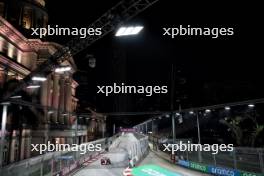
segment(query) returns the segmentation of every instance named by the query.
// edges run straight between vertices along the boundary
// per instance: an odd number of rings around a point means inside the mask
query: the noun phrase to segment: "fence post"
[[[214,163],[215,167],[217,165],[216,160],[215,154],[211,154],[213,155]]]
[[[198,143],[200,146],[201,142],[200,127],[199,120],[199,114],[197,111],[196,116],[197,129],[198,137]],[[201,150],[199,147],[198,154],[198,161],[201,162],[202,162],[202,157]]]
[[[234,169],[237,169],[237,165],[236,154],[236,149],[234,147],[233,153],[234,167]]]
[[[173,143],[174,145],[176,141],[176,137],[175,124],[175,115],[173,112],[171,116],[172,122],[172,137]]]
[[[53,153],[51,160],[51,176],[53,176],[54,168],[54,155]]]
[[[263,158],[263,154],[261,149],[260,148],[258,154],[259,152],[259,159],[261,172],[264,173],[264,167]]]
[[[43,176],[43,156],[41,160],[40,171],[40,176]]]

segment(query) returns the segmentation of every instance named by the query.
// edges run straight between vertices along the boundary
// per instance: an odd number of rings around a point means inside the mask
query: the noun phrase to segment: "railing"
[[[164,152],[163,144],[162,146],[161,139],[157,138],[149,137],[150,141],[153,146],[153,150],[161,152],[166,153],[168,158],[170,158],[172,162],[176,162],[179,160],[189,161],[199,163],[206,165],[210,165],[218,167],[227,168],[255,173],[263,173],[263,169],[264,149],[262,148],[255,148],[237,147],[231,152],[220,152],[216,154],[212,154],[212,152],[198,151],[183,151],[185,152],[177,151],[174,156],[173,154],[172,156],[172,152],[167,152],[169,151]]]
[[[177,152],[174,159],[176,160],[188,161],[213,166],[259,174],[264,175],[264,143],[263,139],[264,129],[264,123],[263,119],[264,115],[264,103],[263,99],[255,100],[202,107],[185,109],[179,111],[163,112],[140,124],[133,127],[137,130],[137,132],[149,135],[149,139],[153,145],[153,150],[162,151],[162,143],[172,144],[176,144],[177,141],[191,141],[189,143],[203,145],[207,144],[211,145],[215,144],[219,146],[222,144],[233,144],[234,148],[232,152],[220,152],[217,154],[212,154],[212,152],[199,151],[193,151]],[[168,157],[172,157],[171,153],[167,153]]]
[[[77,169],[80,165],[89,160],[97,156],[100,152],[93,152],[87,151],[87,153],[85,154],[80,154],[80,151],[76,152],[69,152],[66,151],[62,152],[54,152],[48,153],[28,159],[6,166],[0,170],[0,175],[4,174],[4,176],[12,176],[16,175],[23,176],[36,176],[55,175],[59,174],[62,175],[66,175],[68,174],[75,169]],[[108,145],[106,142],[106,138],[87,143],[88,144],[92,143],[93,144],[101,144],[102,150],[101,152],[105,151],[104,150]],[[107,141],[111,141],[113,139],[111,138],[110,137]]]

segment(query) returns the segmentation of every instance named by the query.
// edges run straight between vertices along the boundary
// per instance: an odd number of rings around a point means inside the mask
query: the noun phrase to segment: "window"
[[[3,40],[2,52],[5,54],[9,53],[8,52],[8,43],[4,41]]]
[[[16,52],[16,48],[14,46],[14,44],[13,46],[10,42],[8,45],[8,54],[7,52],[8,57],[9,57],[16,60],[17,55]]]
[[[24,8],[23,17],[23,27],[27,29],[30,29],[32,25],[32,21],[31,23],[32,19],[32,15],[33,13],[31,8],[27,7]]]

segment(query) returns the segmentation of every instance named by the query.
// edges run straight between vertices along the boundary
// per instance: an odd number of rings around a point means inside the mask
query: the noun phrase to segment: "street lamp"
[[[12,99],[18,99],[23,97],[19,95],[10,97]]]
[[[254,108],[256,106],[253,104],[249,104],[248,107],[250,108]]]
[[[35,89],[40,88],[40,85],[30,85],[26,87],[29,89]]]
[[[55,72],[58,73],[63,73],[71,70],[71,67],[69,66],[62,66],[64,67],[59,67],[55,69]]]
[[[130,26],[128,27],[120,27],[116,33],[115,36],[119,37],[122,36],[136,35],[140,33],[139,32],[145,27],[141,26]]]
[[[225,110],[229,111],[231,109],[228,105],[227,107],[226,105]]]
[[[201,144],[201,140],[200,127],[199,117],[199,113],[197,111],[196,116],[197,129],[198,137],[198,144]],[[202,159],[201,150],[198,150],[198,158],[199,162],[202,162]],[[210,111],[208,112],[212,112],[208,109],[206,109]]]
[[[206,109],[205,111],[206,113],[210,113],[212,111],[210,109]]]
[[[53,112],[55,111],[50,110],[46,113],[51,114],[55,113]]]
[[[43,82],[47,80],[47,78],[38,76],[36,76],[32,77],[33,82],[34,81],[38,81]]]

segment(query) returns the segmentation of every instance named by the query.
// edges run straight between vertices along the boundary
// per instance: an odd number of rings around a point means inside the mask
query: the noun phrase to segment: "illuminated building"
[[[30,157],[30,151],[31,143],[45,143],[49,140],[54,142],[59,140],[60,143],[74,143],[74,135],[72,133],[73,124],[76,118],[69,114],[76,110],[78,100],[75,96],[75,91],[78,84],[72,77],[73,73],[76,71],[76,67],[72,57],[70,57],[61,65],[70,66],[72,70],[62,73],[57,73],[53,72],[48,76],[46,81],[42,83],[39,89],[33,90],[29,90],[25,89],[22,94],[31,98],[31,102],[52,108],[59,111],[52,112],[46,109],[39,110],[33,107],[28,108],[31,119],[28,117],[23,116],[23,113],[15,114],[15,110],[11,109],[8,114],[5,153],[5,162],[6,164]],[[37,39],[27,39],[10,24],[0,16],[0,82],[1,92],[4,93],[8,92],[10,88],[27,75],[58,49],[63,46],[50,42],[43,42]],[[77,132],[84,138],[88,134],[84,129]],[[19,110],[23,111],[24,106]],[[21,99],[25,99],[22,95]],[[87,139],[80,139],[84,141]]]
[[[55,68],[53,72],[46,77],[46,81],[39,83],[40,87],[37,89],[25,89],[16,96],[17,100],[27,101],[34,104],[43,105],[40,109],[33,106],[27,107],[25,106],[11,105],[8,108],[7,127],[5,135],[6,140],[4,148],[3,161],[4,166],[39,154],[31,152],[31,144],[44,144],[49,141],[53,143],[66,143],[70,144],[75,143],[80,144],[92,140],[105,130],[105,125],[103,120],[95,120],[94,115],[90,117],[85,117],[77,119],[75,112],[77,107],[78,101],[75,95],[78,84],[73,78],[73,74],[77,69],[73,59],[70,55],[67,60],[61,64],[61,68],[71,68],[69,69],[59,69],[57,73]],[[53,42],[44,42],[38,39],[30,39],[28,38],[31,27],[45,27],[47,24],[48,16],[45,9],[45,0],[0,0],[0,94],[3,95],[17,85],[18,80],[22,79],[63,46]],[[78,122],[78,126],[76,129],[76,122]]]
[[[42,27],[46,27],[48,22],[48,15],[45,6],[46,5],[45,0],[0,0],[0,15],[4,18],[27,37],[31,36],[30,35],[30,28]]]

